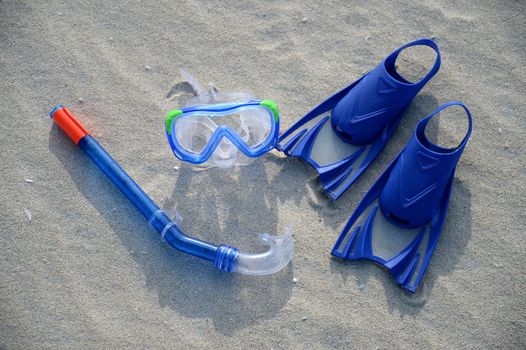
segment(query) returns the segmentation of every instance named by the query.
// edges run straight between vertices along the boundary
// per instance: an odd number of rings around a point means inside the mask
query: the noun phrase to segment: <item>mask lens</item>
[[[272,125],[272,117],[265,108],[261,108],[248,109],[241,111],[240,116],[240,120],[247,130],[248,134],[248,139],[246,142],[247,145],[252,148],[256,148],[265,142],[269,137]]]
[[[214,132],[217,128],[217,126],[209,116],[199,115],[198,116],[184,117],[177,119],[174,126],[175,135],[178,143],[187,151],[197,155],[201,153],[210,140]]]

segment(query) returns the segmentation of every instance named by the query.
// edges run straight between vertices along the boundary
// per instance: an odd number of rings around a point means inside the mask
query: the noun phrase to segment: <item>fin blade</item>
[[[295,144],[304,136],[307,131],[307,129],[303,129],[292,137],[291,138],[285,145],[277,144],[276,148],[280,151],[284,152],[285,154],[289,155]]]
[[[316,140],[318,134],[324,125],[329,119],[331,117],[327,116],[316,123],[313,127],[308,130],[304,129],[294,136],[283,148],[287,155],[295,157],[299,157],[309,162],[312,161],[310,154]]]
[[[369,258],[373,258],[372,239],[372,233],[373,225],[378,209],[378,205],[375,205],[371,210],[364,224],[363,231],[360,237],[359,246],[356,251],[357,256],[359,253],[359,258],[364,257]]]
[[[324,189],[333,200],[337,199],[348,187],[337,189],[344,181],[348,179],[349,175],[353,172],[354,164],[363,152],[365,148],[360,148],[360,149],[340,161],[318,168],[317,170],[320,176],[320,181],[322,184]]]
[[[350,235],[346,234],[342,234],[339,238],[334,247],[331,253],[334,256],[342,258],[349,259],[349,257],[352,251],[352,248],[357,237],[362,227],[358,226],[357,226]],[[339,251],[339,249],[344,240],[348,235],[350,237],[349,238],[341,251]]]
[[[411,260],[405,271],[400,275],[396,277],[395,278],[398,283],[406,289],[415,292],[410,288],[408,288],[408,285],[411,280],[416,269],[420,258],[420,254],[416,253]]]
[[[374,260],[372,245],[372,229],[375,217],[377,213],[378,207],[376,204],[370,211],[367,218],[362,227],[359,225],[354,229],[344,247],[341,251],[339,249],[344,240],[348,235],[348,231],[344,231],[334,246],[332,251],[332,255],[349,260],[356,260],[364,258]]]
[[[398,276],[404,273],[408,268],[412,261],[414,256],[418,253],[418,249],[425,235],[426,231],[426,227],[424,225],[413,240],[406,248],[392,258],[387,261],[385,265],[388,269],[392,272],[393,276]]]

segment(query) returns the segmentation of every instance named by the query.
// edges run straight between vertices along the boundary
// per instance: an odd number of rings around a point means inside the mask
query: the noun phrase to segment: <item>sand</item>
[[[69,348],[152,348],[159,349],[236,348],[340,348],[373,349],[402,348],[524,348],[526,344],[525,242],[526,148],[525,4],[520,1],[451,2],[443,1],[404,2],[340,1],[245,2],[49,1],[0,1],[0,168],[0,349]],[[322,193],[316,174],[306,163],[272,153],[250,166],[228,172],[217,170],[196,173],[173,158],[163,133],[164,112],[178,104],[179,69],[185,67],[204,82],[213,81],[220,91],[249,91],[261,98],[272,98],[280,105],[283,130],[323,99],[362,75],[400,45],[419,37],[435,37],[443,56],[441,70],[420,94],[383,152],[356,184],[335,203]],[[446,224],[421,289],[413,296],[397,287],[386,271],[367,263],[341,262],[328,254],[352,210],[378,175],[405,144],[417,121],[451,98],[464,101],[474,114],[474,133],[459,164]],[[66,104],[132,177],[164,208],[177,208],[184,218],[183,228],[196,237],[251,248],[257,232],[279,233],[292,223],[297,248],[291,266],[269,277],[244,277],[217,272],[210,264],[171,249],[77,147],[48,119],[49,110],[58,103]],[[446,139],[457,136],[458,131],[442,121],[435,126]]]

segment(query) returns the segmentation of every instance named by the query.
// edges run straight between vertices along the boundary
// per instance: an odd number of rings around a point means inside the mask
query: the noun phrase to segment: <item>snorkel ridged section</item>
[[[235,266],[237,258],[238,253],[238,249],[231,246],[222,244],[217,249],[215,258],[214,263],[215,267],[221,270],[228,272],[232,272]]]

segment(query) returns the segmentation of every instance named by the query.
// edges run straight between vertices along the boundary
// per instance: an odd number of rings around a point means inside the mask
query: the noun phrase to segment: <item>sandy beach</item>
[[[526,242],[526,103],[526,6],[524,1],[397,1],[243,1],[30,1],[0,0],[0,349],[326,349],[440,349],[526,349]],[[212,82],[219,91],[248,91],[260,98],[271,98],[280,106],[282,131],[323,100],[363,75],[399,46],[421,37],[431,37],[439,44],[443,60],[440,71],[421,91],[378,159],[341,198],[333,202],[324,194],[316,172],[305,163],[273,151],[250,165],[227,171],[218,169],[196,172],[173,156],[164,135],[164,115],[190,92],[178,73],[183,67],[204,83]],[[446,222],[423,283],[414,296],[400,289],[385,270],[366,262],[346,262],[331,257],[329,252],[351,213],[370,186],[407,142],[417,122],[449,99],[464,101],[474,115],[473,135],[459,163]],[[177,208],[184,219],[182,227],[187,233],[211,242],[235,244],[243,249],[255,249],[257,232],[282,233],[292,224],[295,242],[295,257],[287,268],[272,276],[254,277],[223,273],[207,262],[179,252],[168,246],[124,197],[48,117],[51,109],[59,103],[65,104],[130,175],[163,209]],[[463,131],[441,119],[433,129],[445,141],[459,136]]]

